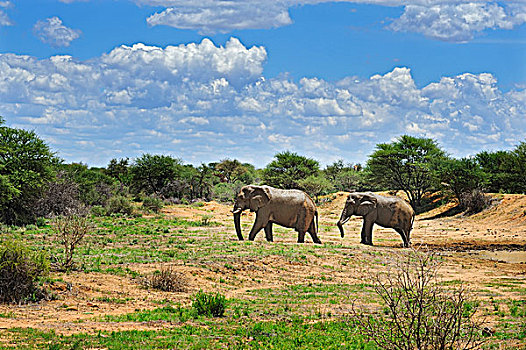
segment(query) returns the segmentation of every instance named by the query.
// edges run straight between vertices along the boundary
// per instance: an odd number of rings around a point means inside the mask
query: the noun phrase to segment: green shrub
[[[201,315],[217,317],[221,317],[224,315],[226,307],[226,298],[222,295],[218,293],[215,294],[211,293],[207,293],[200,290],[193,298],[192,306],[196,311],[198,315]]]
[[[108,201],[106,205],[106,213],[107,215],[116,214],[118,213],[128,215],[132,214],[133,210],[133,208],[129,200],[124,196],[119,195],[117,196],[111,197]]]
[[[45,297],[45,293],[37,285],[40,278],[46,275],[49,271],[49,262],[44,253],[33,253],[20,242],[4,242],[0,247],[0,302],[9,303],[18,303],[30,301],[36,301]]]
[[[90,211],[92,215],[97,216],[103,216],[107,215],[107,213],[106,209],[102,206],[98,205],[95,205],[91,207]]]
[[[156,213],[158,213],[163,206],[163,201],[160,199],[156,197],[150,196],[144,198],[142,203],[142,207],[147,210]]]

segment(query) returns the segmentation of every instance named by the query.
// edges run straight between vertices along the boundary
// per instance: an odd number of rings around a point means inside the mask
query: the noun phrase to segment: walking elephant
[[[243,240],[243,236],[241,232],[240,217],[243,210],[250,209],[251,212],[256,212],[256,219],[248,237],[249,240],[254,240],[258,232],[264,228],[267,241],[273,242],[272,225],[275,223],[288,228],[294,228],[298,233],[298,243],[304,243],[305,235],[308,231],[315,243],[322,244],[317,234],[318,224],[318,211],[313,201],[305,192],[298,190],[286,190],[278,189],[268,186],[258,186],[250,185],[242,188],[236,197],[233,210],[235,227],[239,240]],[[313,221],[316,217],[316,223]]]
[[[349,194],[337,225],[343,239],[344,235],[343,224],[347,222],[352,215],[363,216],[363,224],[361,234],[361,243],[364,244],[372,245],[372,230],[375,223],[383,227],[392,228],[399,233],[403,241],[404,247],[410,246],[410,234],[414,220],[415,214],[413,209],[407,202],[400,198],[396,197],[389,197],[376,194],[370,192],[362,193],[357,192]]]

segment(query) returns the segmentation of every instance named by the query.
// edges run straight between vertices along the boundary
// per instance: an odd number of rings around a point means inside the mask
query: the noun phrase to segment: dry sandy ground
[[[316,253],[300,261],[277,255],[261,258],[253,256],[233,257],[229,260],[229,269],[225,268],[224,261],[205,268],[178,261],[172,263],[173,268],[185,274],[189,281],[188,291],[181,293],[170,293],[143,289],[131,278],[99,273],[84,273],[56,274],[52,276],[63,280],[50,286],[61,299],[37,304],[16,306],[0,305],[0,314],[15,316],[0,318],[0,328],[27,327],[56,331],[61,334],[107,330],[144,329],[157,329],[176,326],[166,322],[100,322],[99,316],[124,314],[144,309],[153,309],[160,306],[159,301],[167,299],[186,305],[190,302],[191,295],[200,289],[211,291],[218,290],[230,297],[251,298],[245,291],[257,288],[280,288],[294,284],[304,284],[308,281],[322,283],[328,280],[319,276],[330,276],[329,283],[354,284],[362,283],[369,274],[369,265],[347,265],[342,259],[351,257],[368,261],[374,258],[388,259],[394,253],[403,251],[400,237],[392,230],[375,227],[373,239],[374,247],[359,245],[361,218],[354,218],[345,225],[346,237],[342,240],[335,225],[345,200],[345,193],[339,193],[333,201],[320,206],[320,238],[326,244],[339,247],[325,253],[324,248],[316,249]],[[506,282],[524,291],[526,287],[526,196],[516,195],[498,195],[498,201],[493,207],[473,216],[436,217],[449,208],[445,206],[426,213],[417,217],[412,234],[412,242],[415,247],[425,246],[437,251],[446,258],[440,274],[444,280],[461,280],[474,290],[483,289],[476,297],[487,298],[524,300],[524,295],[515,288],[506,288]],[[164,215],[198,220],[203,214],[213,214],[213,220],[225,223],[228,227],[210,228],[217,234],[220,230],[230,232],[232,236],[223,239],[235,240],[230,207],[210,201],[201,207],[177,206],[164,209]],[[296,236],[294,232],[276,233],[275,241],[296,247]],[[150,272],[160,268],[162,264],[129,264],[128,268],[141,273]],[[334,316],[347,311],[343,305],[321,305],[318,309],[331,311]],[[242,217],[243,223],[252,223],[255,214],[247,214]],[[268,245],[264,240],[264,233],[259,233],[255,244]],[[312,245],[312,241],[307,237],[307,245]],[[219,283],[220,278],[227,282]]]

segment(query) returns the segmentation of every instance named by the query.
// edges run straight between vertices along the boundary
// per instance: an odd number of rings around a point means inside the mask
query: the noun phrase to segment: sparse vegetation
[[[167,267],[169,268],[164,268],[149,275],[140,279],[141,285],[147,288],[151,288],[169,292],[185,292],[187,288],[188,283],[186,277],[181,273],[176,271],[171,267]]]
[[[74,256],[75,250],[82,241],[87,233],[89,233],[91,226],[86,216],[74,215],[70,215],[68,216],[58,217],[53,220],[52,225],[56,237],[64,249],[62,256],[57,259],[57,268],[63,270],[71,270],[74,266]]]
[[[361,332],[382,349],[434,349],[438,350],[455,349],[479,349],[483,342],[481,338],[480,325],[473,318],[476,308],[470,303],[466,289],[461,286],[446,288],[440,286],[437,281],[439,265],[434,254],[423,253],[413,250],[395,262],[393,271],[381,275],[377,275],[374,281],[374,290],[379,295],[384,311],[371,314],[360,309],[353,308],[353,316],[358,320]]]
[[[436,284],[430,278],[423,289],[416,283],[395,287],[401,275],[392,274],[377,283],[364,283],[366,276],[387,271],[398,249],[390,234],[377,227],[379,247],[358,246],[359,234],[340,239],[334,225],[345,197],[340,193],[330,193],[318,204],[323,245],[295,244],[289,229],[274,225],[275,243],[266,243],[261,234],[255,242],[239,242],[235,238],[228,201],[246,184],[266,182],[279,187],[300,186],[314,196],[338,190],[392,190],[393,195],[401,189],[371,177],[374,167],[338,161],[321,170],[317,161],[291,152],[282,152],[263,170],[237,160],[227,159],[195,167],[171,156],[146,154],[134,160],[114,159],[104,168],[91,168],[84,164],[62,164],[52,156],[26,201],[21,204],[16,181],[20,181],[11,162],[0,163],[0,180],[2,187],[3,222],[26,226],[2,226],[1,251],[0,299],[6,303],[36,301],[45,295],[43,285],[60,299],[38,305],[38,313],[27,312],[31,306],[20,306],[13,312],[7,304],[0,312],[1,323],[19,325],[20,318],[39,328],[42,321],[58,317],[56,334],[25,328],[2,330],[1,340],[22,348],[223,348],[378,349],[360,325],[368,322],[392,341],[417,337],[459,348],[470,343],[470,321],[474,312],[492,318],[492,325],[484,328],[489,349],[499,346],[523,346],[526,332],[523,296],[526,291],[513,269],[508,269],[500,260],[485,264],[466,254],[461,261],[448,257],[467,240],[475,242],[483,237],[485,245],[504,244],[504,236],[522,247],[524,241],[516,229],[478,223],[479,231],[475,233],[462,223],[499,214],[492,209],[473,217],[455,216],[452,223],[417,219],[412,242],[429,242],[448,249],[448,253],[437,257],[448,265],[448,279]],[[433,140],[402,137],[406,141],[400,149],[391,144],[403,156],[400,164],[408,166],[404,179],[419,173],[427,182],[424,191],[447,190],[448,197],[425,197],[432,208],[448,203],[451,195],[468,204],[468,212],[476,211],[484,191],[522,192],[522,144],[512,151],[483,153],[464,161],[441,157],[444,153]],[[86,218],[93,227],[86,233],[77,221],[78,230],[58,231],[56,215],[78,214],[80,208],[86,208],[92,215]],[[397,323],[406,328],[412,318],[426,330],[440,325],[440,332],[398,334],[392,329]],[[85,332],[84,321],[97,328],[100,322],[128,322],[125,330]],[[61,335],[60,328],[74,314],[79,320],[71,335]],[[465,271],[473,275],[468,282],[480,300],[473,301],[462,287]],[[45,278],[49,265],[46,256],[55,257],[59,270]],[[524,218],[524,206],[516,205],[512,211],[518,222]],[[366,307],[356,315],[350,315],[353,299]],[[254,215],[246,213],[242,220],[243,229],[250,226]],[[141,200],[145,209],[154,212],[165,205],[162,215],[147,215],[140,205]],[[349,229],[359,232],[359,221],[351,220]],[[418,273],[407,272],[408,281],[418,281]],[[457,198],[459,193],[473,193],[475,198]],[[440,151],[424,152],[423,146],[435,146]],[[422,314],[416,316],[411,307],[420,307]],[[192,296],[194,284],[203,290]],[[208,203],[211,199],[226,202],[222,204]],[[130,312],[130,305],[137,305],[137,310]],[[2,149],[12,153],[17,147]],[[449,319],[455,327],[442,323]],[[501,194],[504,203],[511,198]],[[135,328],[152,327],[143,332]],[[376,308],[379,301],[384,303],[381,309]],[[105,311],[109,305],[113,316]]]

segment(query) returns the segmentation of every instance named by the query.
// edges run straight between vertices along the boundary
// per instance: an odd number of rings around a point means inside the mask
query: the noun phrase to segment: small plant
[[[213,217],[213,215],[202,215],[201,218],[200,222],[201,226],[209,226],[213,223],[210,221]]]
[[[99,205],[95,205],[91,207],[90,211],[92,215],[100,217],[105,216],[106,216],[107,212],[105,208],[103,206]]]
[[[73,258],[74,252],[76,248],[80,243],[86,234],[90,231],[91,227],[86,216],[70,215],[71,216],[58,217],[53,220],[52,226],[56,236],[60,243],[64,248],[64,254],[57,267],[62,270],[70,270],[74,266]]]
[[[198,315],[201,315],[217,317],[221,317],[224,315],[226,307],[226,298],[222,295],[218,293],[215,294],[211,293],[206,293],[201,290],[194,296],[192,304],[192,308],[195,309]]]
[[[388,272],[385,276],[377,275],[373,288],[380,298],[384,311],[371,314],[358,311],[353,307],[353,315],[357,321],[361,332],[365,335],[381,349],[403,349],[407,350],[420,349],[438,350],[455,349],[479,349],[483,341],[480,337],[480,324],[476,323],[473,319],[477,304],[468,301],[467,292],[462,286],[446,289],[437,283],[437,273],[439,266],[433,254],[422,254],[416,251],[412,251],[394,263],[396,270]]]
[[[460,202],[465,211],[467,215],[475,214],[489,207],[491,203],[491,197],[486,194],[480,190],[473,190],[473,191],[462,193],[460,196]]]
[[[156,197],[150,196],[143,198],[142,206],[145,210],[150,211],[156,213],[158,213],[163,206],[163,201],[160,199]]]
[[[187,280],[183,274],[174,270],[172,267],[169,267],[155,272],[151,275],[141,279],[141,284],[146,288],[151,288],[171,292],[185,292],[188,284]]]
[[[30,301],[36,301],[45,297],[44,291],[37,287],[38,280],[49,272],[49,262],[43,253],[33,253],[19,242],[4,242],[0,248],[0,302],[11,303],[18,303]]]
[[[118,214],[131,215],[133,211],[133,208],[129,200],[124,196],[119,195],[110,198],[107,203],[105,208],[106,210],[106,214],[109,215],[114,214]]]

